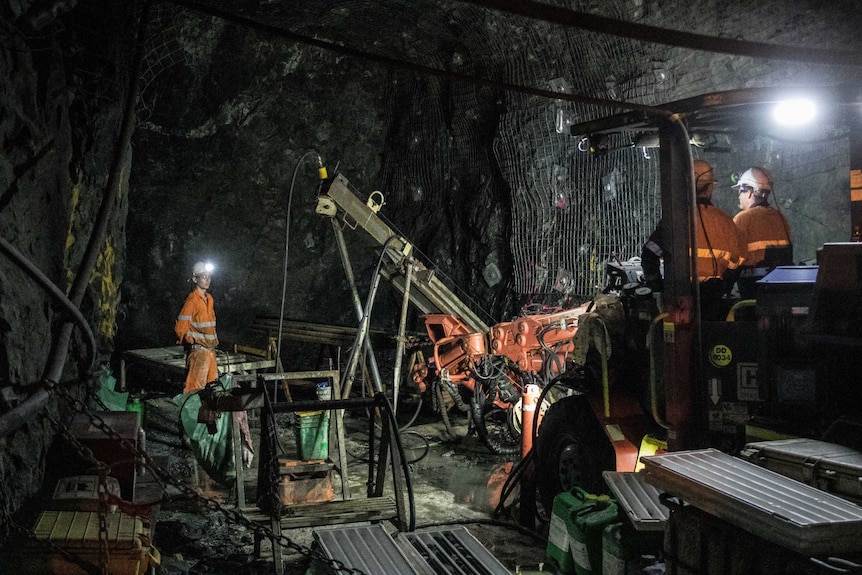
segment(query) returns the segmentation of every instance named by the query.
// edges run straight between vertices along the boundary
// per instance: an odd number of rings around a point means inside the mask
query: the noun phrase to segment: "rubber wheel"
[[[584,396],[576,395],[564,398],[552,404],[542,421],[534,446],[537,458],[535,471],[538,502],[546,513],[550,514],[556,494],[578,487],[590,493],[599,494],[608,492],[602,476],[602,471],[615,469],[615,456],[612,446],[602,431]]]

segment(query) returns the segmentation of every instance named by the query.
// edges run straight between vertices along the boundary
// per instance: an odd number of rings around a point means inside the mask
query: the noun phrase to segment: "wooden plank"
[[[124,357],[128,360],[135,360],[150,364],[182,374],[186,373],[185,354],[182,346],[169,346],[171,347],[143,349],[124,351]],[[248,371],[275,367],[275,361],[263,359],[245,354],[216,350],[217,364],[223,371],[231,372],[236,371]]]
[[[355,327],[331,325],[285,320],[281,326],[283,339],[303,342],[336,345],[353,345],[358,329]],[[252,323],[250,329],[254,333],[266,336],[273,336],[278,333],[279,321],[277,316],[259,316]],[[374,347],[393,347],[395,343],[395,335],[381,330],[369,330],[369,335],[374,343]]]
[[[345,501],[331,501],[301,504],[286,506],[282,509],[281,525],[282,529],[341,524],[365,521],[380,521],[393,519],[397,517],[396,503],[390,496],[361,499],[353,499]],[[260,523],[269,524],[270,516],[255,508],[243,508],[243,515],[250,520]]]

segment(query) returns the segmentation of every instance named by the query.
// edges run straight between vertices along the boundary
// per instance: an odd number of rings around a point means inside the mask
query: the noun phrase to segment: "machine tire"
[[[536,477],[537,499],[545,513],[549,516],[556,494],[578,487],[588,492],[598,494],[608,492],[602,476],[602,471],[614,469],[615,461],[613,450],[595,418],[584,395],[574,395],[560,400],[551,405],[541,423],[534,447],[536,451]]]

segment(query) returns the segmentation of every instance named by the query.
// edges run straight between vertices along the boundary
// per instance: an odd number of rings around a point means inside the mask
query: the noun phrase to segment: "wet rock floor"
[[[504,514],[494,515],[511,457],[492,454],[472,433],[467,435],[466,417],[459,413],[451,416],[456,438],[450,437],[438,415],[423,407],[411,427],[401,435],[411,472],[417,531],[433,526],[464,526],[511,572],[537,570],[544,558],[546,543],[541,537],[532,536]],[[146,400],[145,424],[148,454],[175,478],[206,497],[189,496],[189,492],[169,485],[157,510],[154,543],[161,556],[160,574],[167,575],[210,573],[275,573],[270,542],[264,539],[256,555],[253,531],[241,521],[235,520],[236,492],[208,479],[176,431],[178,411],[168,398]],[[363,497],[367,478],[367,418],[353,417],[348,413],[345,418],[348,471],[353,498]],[[283,535],[291,541],[289,548],[281,548],[286,575],[306,574],[313,563],[307,554],[316,550],[314,531],[320,527],[284,530]],[[285,457],[291,459],[297,456],[293,415],[277,414],[277,442]],[[246,506],[255,506],[257,479],[256,459],[251,468],[244,471]],[[253,413],[249,418],[251,434],[259,454],[260,422]],[[402,406],[398,419],[407,422],[415,406]],[[333,471],[329,478],[337,493],[340,483],[337,472]],[[387,530],[394,531],[395,527],[387,522]],[[537,531],[544,526],[537,522]]]

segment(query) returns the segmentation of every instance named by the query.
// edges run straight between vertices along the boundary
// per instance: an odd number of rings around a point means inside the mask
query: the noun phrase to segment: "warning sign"
[[[726,367],[732,362],[732,351],[727,345],[719,344],[714,346],[709,353],[709,359],[711,364],[716,367]]]
[[[737,396],[740,401],[760,401],[759,392],[759,388],[757,378],[757,363],[739,363],[737,366]]]

